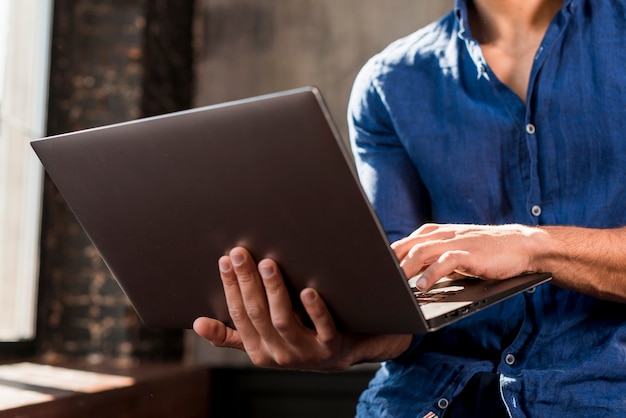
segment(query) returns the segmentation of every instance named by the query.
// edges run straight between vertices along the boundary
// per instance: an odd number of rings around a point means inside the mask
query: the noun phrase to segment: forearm
[[[611,229],[597,229],[554,226],[540,228],[536,237],[532,269],[540,271],[550,271],[553,275],[553,282],[559,286],[605,300],[626,303],[626,227]]]

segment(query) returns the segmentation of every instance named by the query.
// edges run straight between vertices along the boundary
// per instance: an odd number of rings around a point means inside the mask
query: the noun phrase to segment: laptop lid
[[[236,245],[248,248],[256,259],[270,257],[277,260],[294,296],[305,287],[316,287],[328,305],[340,329],[350,332],[385,333],[424,333],[430,329],[411,292],[380,225],[361,188],[350,155],[333,124],[318,90],[311,87],[41,139],[31,142],[35,152],[144,323],[154,328],[190,328],[195,318],[206,315],[230,323],[216,261]]]

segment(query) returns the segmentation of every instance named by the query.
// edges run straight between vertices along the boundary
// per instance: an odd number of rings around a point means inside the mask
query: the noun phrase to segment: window
[[[43,174],[41,166],[29,145],[30,140],[44,136],[50,44],[50,32],[52,0],[1,0],[0,5],[0,343],[27,341],[35,337],[37,289],[37,280],[39,269],[39,245]]]

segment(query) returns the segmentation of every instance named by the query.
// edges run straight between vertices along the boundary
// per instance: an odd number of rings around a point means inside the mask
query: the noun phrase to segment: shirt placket
[[[524,131],[524,136],[527,148],[529,159],[529,172],[528,176],[529,180],[529,186],[526,205],[529,215],[529,223],[533,225],[539,225],[542,213],[541,198],[541,185],[539,173],[538,142],[537,128],[533,122],[531,113],[528,105],[525,118]]]
[[[526,362],[526,357],[525,355],[528,351],[528,346],[535,331],[535,295],[535,288],[524,293],[524,298],[526,305],[524,319],[516,337],[512,343],[502,351],[500,361],[497,367],[497,372],[500,376],[501,395],[504,402],[512,417],[520,416],[521,399],[519,395],[522,391],[522,377]]]
[[[562,35],[563,30],[569,19],[569,11],[563,12],[569,8],[565,6],[548,29],[535,55],[528,86],[526,101],[526,109],[524,123],[524,136],[529,157],[529,188],[526,203],[529,216],[529,223],[533,225],[541,225],[543,215],[541,182],[539,166],[539,149],[541,137],[541,133],[545,127],[537,126],[535,119],[537,112],[535,108],[535,89],[537,85],[537,78],[551,48]]]

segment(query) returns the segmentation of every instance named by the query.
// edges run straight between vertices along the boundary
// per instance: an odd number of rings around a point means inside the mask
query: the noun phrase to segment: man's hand
[[[428,289],[441,278],[454,272],[490,279],[504,279],[528,272],[551,272],[553,277],[552,283],[597,298],[626,304],[626,227],[610,229],[599,229],[564,226],[531,227],[520,225],[485,226],[477,225],[446,225],[426,224],[407,237],[391,245],[407,277],[411,277],[424,270],[416,285],[421,289]]]
[[[338,333],[331,316],[319,294],[312,288],[303,289],[300,295],[302,303],[311,321],[313,329],[304,325],[292,307],[288,292],[277,264],[272,259],[261,260],[257,266],[248,252],[242,248],[235,248],[226,256],[220,258],[218,264],[230,315],[236,329],[228,327],[221,322],[208,318],[198,318],[194,323],[194,331],[216,346],[235,348],[245,351],[257,366],[327,371],[342,370],[356,363],[367,361],[380,361],[395,358],[409,347],[412,335],[346,335]]]
[[[446,225],[426,224],[407,237],[392,244],[393,249],[407,277],[412,277],[424,270],[423,274],[416,284],[421,289],[428,289],[441,278],[455,272],[490,279],[504,279],[530,271],[538,271],[532,264],[535,248],[533,244],[543,232],[536,228],[519,225],[488,226],[476,225]]]

